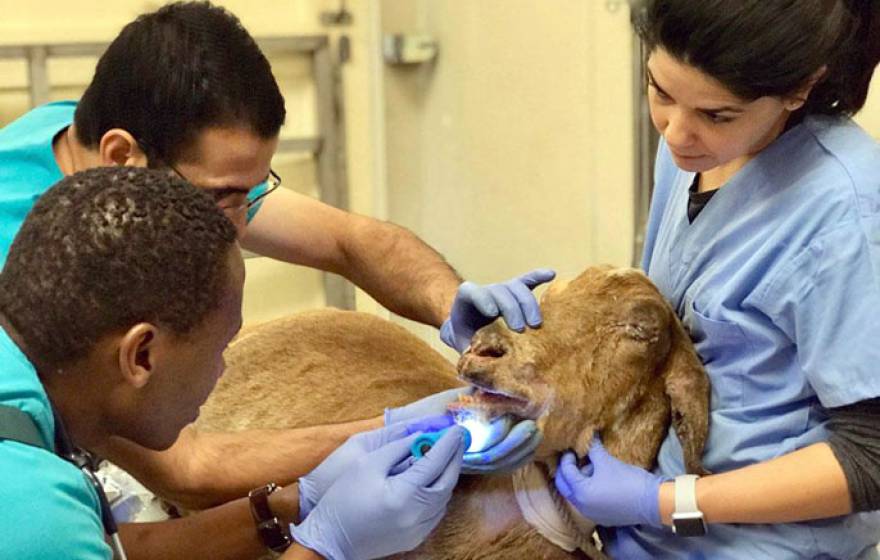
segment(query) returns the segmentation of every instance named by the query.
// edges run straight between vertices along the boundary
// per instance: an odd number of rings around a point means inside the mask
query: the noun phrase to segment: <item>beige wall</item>
[[[403,223],[437,248],[468,278],[485,282],[502,279],[537,266],[552,266],[568,277],[595,262],[630,263],[632,256],[632,108],[631,46],[625,2],[569,0],[349,0],[355,24],[343,30],[352,38],[352,59],[344,68],[349,183],[353,210]],[[0,0],[0,43],[88,40],[109,40],[137,13],[155,8],[159,2],[124,0],[110,3],[93,0],[24,2]],[[245,306],[246,320],[256,321],[323,304],[319,273],[263,259],[249,259]],[[227,0],[218,2],[235,12],[255,36],[336,32],[320,26],[319,11],[339,6],[337,0]],[[314,125],[308,63],[286,58],[272,61],[287,98],[289,115],[285,135],[309,134]],[[433,34],[440,42],[440,56],[434,65],[409,68],[384,66],[378,55],[382,32],[421,32]],[[0,62],[0,123],[26,110],[24,64]],[[84,59],[51,66],[56,98],[75,96],[90,76],[95,60]],[[280,154],[274,163],[288,186],[307,193],[315,193],[314,168],[304,157]],[[875,88],[860,121],[880,138],[880,88]],[[359,293],[359,308],[379,311],[369,298]],[[436,340],[434,331],[421,329],[424,338]]]
[[[0,0],[0,44],[37,43],[71,41],[110,41],[138,13],[155,9],[161,2],[122,0],[117,2],[44,0],[26,3],[15,0]],[[354,57],[343,69],[344,96],[347,113],[347,146],[352,209],[370,215],[373,211],[373,190],[376,156],[372,136],[376,101],[370,83],[379,80],[374,62],[366,55],[379,40],[369,34],[378,32],[378,27],[370,25],[372,2],[350,2],[349,8],[355,15],[355,25],[345,29],[352,40]],[[323,305],[321,275],[316,271],[259,258],[247,259],[248,279],[245,290],[244,313],[246,322],[259,321]],[[319,22],[319,11],[338,7],[336,0],[259,1],[222,0],[215,2],[233,11],[254,36],[326,33],[337,34],[336,30],[322,27]],[[312,135],[315,126],[314,97],[308,61],[291,57],[274,57],[271,62],[286,97],[288,117],[282,136]],[[26,67],[22,61],[0,61],[0,126],[27,110]],[[76,98],[91,77],[96,59],[51,60],[49,68],[51,84],[63,86],[52,89],[52,99]],[[314,167],[309,158],[296,154],[277,154],[272,166],[281,174],[286,186],[308,194],[316,195]],[[374,305],[361,294],[361,307],[370,311]]]
[[[449,0],[383,0],[383,31],[430,33],[440,42],[440,54],[435,65],[412,68],[388,67],[385,74],[389,218],[412,229],[440,251],[467,278],[483,282],[500,280],[539,266],[550,266],[569,278],[591,263],[630,264],[633,226],[633,165],[631,47],[627,9],[609,12],[605,2],[510,0],[453,1]]]
[[[856,121],[876,138],[880,141],[880,71],[874,76],[866,105],[860,113],[856,115]]]

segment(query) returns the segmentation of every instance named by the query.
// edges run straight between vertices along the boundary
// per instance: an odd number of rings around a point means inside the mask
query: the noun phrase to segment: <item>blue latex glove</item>
[[[507,473],[516,470],[531,461],[532,455],[541,442],[543,437],[533,420],[523,420],[516,424],[500,442],[486,449],[478,451],[465,453],[462,472],[466,474],[488,474]]]
[[[465,474],[486,474],[512,472],[527,463],[542,440],[542,436],[533,420],[524,420],[515,425],[501,441],[485,450],[465,454],[465,462],[461,472]],[[434,394],[403,407],[386,409],[384,418],[386,426],[401,423],[411,423],[429,416],[448,416],[447,407],[461,395],[473,392],[473,387],[462,387]],[[435,431],[442,428],[429,428],[424,431]]]
[[[473,393],[473,387],[459,387],[430,395],[412,403],[396,408],[386,408],[384,414],[384,421],[386,426],[401,423],[410,423],[425,417],[446,415],[448,411],[448,405],[458,400],[459,396]]]
[[[528,326],[539,327],[542,321],[539,304],[530,290],[555,278],[555,271],[548,269],[537,269],[505,282],[483,286],[470,282],[465,282],[460,285],[449,316],[441,327],[440,336],[444,343],[462,353],[470,344],[471,339],[476,331],[492,322],[501,314],[510,329],[521,332]]]
[[[535,422],[531,420],[523,420],[513,426],[501,441],[483,450],[471,452],[465,452],[462,473],[467,474],[488,474],[510,472],[519,468],[530,460],[533,453],[542,440],[542,435],[537,429]],[[425,417],[407,425],[407,429],[410,433],[439,431],[454,424],[454,418],[449,414]]]
[[[360,458],[378,449],[387,444],[424,429],[420,424],[410,428],[404,422],[352,436],[332,453],[317,467],[298,481],[299,487],[299,520],[305,519],[335,481],[343,474],[349,471]]]
[[[597,437],[592,443],[588,454],[590,463],[579,469],[574,454],[570,452],[564,454],[558,467],[555,479],[556,488],[582,515],[602,526],[650,525],[656,527],[661,527],[659,508],[659,489],[664,479],[641,468],[622,462],[609,454]]]
[[[410,456],[410,447],[418,436],[414,434],[391,442],[363,456],[333,483],[302,524],[291,526],[293,539],[329,560],[364,560],[383,557],[411,550],[419,545],[440,522],[459,476],[464,445],[461,427],[453,426],[424,457],[399,474],[391,475],[391,470]]]

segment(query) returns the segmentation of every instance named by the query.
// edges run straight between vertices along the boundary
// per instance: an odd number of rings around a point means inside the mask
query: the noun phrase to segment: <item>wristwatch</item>
[[[702,512],[698,508],[696,502],[696,492],[695,487],[698,476],[694,475],[682,475],[675,478],[674,485],[674,511],[672,515],[672,528],[675,535],[683,537],[692,537],[703,536],[707,533],[707,529]]]
[[[291,545],[292,541],[288,526],[274,515],[268,503],[268,496],[281,488],[274,483],[270,483],[264,486],[251,490],[248,495],[250,503],[250,509],[261,541],[271,550],[279,553],[283,552]]]

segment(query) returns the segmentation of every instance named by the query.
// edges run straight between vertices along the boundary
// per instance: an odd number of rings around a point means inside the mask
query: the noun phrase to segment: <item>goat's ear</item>
[[[655,298],[640,297],[626,301],[623,306],[623,321],[622,326],[624,330],[623,334],[628,338],[637,342],[653,345],[659,343],[663,346],[666,341],[662,340],[667,332],[668,315],[667,308]]]
[[[702,467],[701,459],[708,432],[710,387],[708,377],[685,329],[670,310],[671,320],[672,342],[664,371],[666,392],[670,400],[671,410],[671,420],[682,447],[686,469],[688,473],[704,475],[709,473]]]
[[[658,374],[670,349],[669,311],[663,300],[659,297],[632,297],[615,301],[610,308],[614,316],[606,319],[616,335],[601,352],[611,356],[605,356],[609,366],[615,367],[621,372],[628,372],[629,376],[626,384],[640,384],[646,382],[647,378]]]

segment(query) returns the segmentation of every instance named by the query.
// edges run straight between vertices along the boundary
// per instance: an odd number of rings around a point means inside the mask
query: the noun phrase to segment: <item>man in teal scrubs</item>
[[[100,449],[108,438],[122,437],[148,449],[161,450],[172,446],[183,427],[193,421],[224,369],[223,351],[240,328],[244,267],[234,228],[209,196],[165,172],[127,167],[106,167],[80,172],[61,181],[40,199],[16,236],[0,279],[0,504],[0,557],[19,560],[106,559],[111,555],[104,535],[115,533],[112,523],[102,519],[101,491],[72,460],[77,451]],[[321,465],[324,473],[337,473],[327,488],[307,490],[314,507],[296,529],[285,558],[298,559],[357,557],[373,558],[405,551],[422,541],[442,517],[461,468],[464,446],[461,428],[443,438],[424,459],[392,477],[387,472],[408,454],[416,435],[407,435],[413,426],[395,425],[355,436]],[[113,543],[118,552],[126,548],[128,558],[237,558],[258,556],[263,550],[247,518],[247,498],[212,511],[213,522],[202,527],[197,538],[182,539],[189,519],[163,522],[164,533],[137,532],[131,524]],[[299,488],[295,483],[270,495],[273,506],[286,499],[296,516]],[[358,487],[360,496],[351,496],[350,487]]]
[[[267,256],[343,274],[396,313],[436,326],[444,322],[444,340],[462,350],[475,330],[502,313],[510,326],[519,330],[540,324],[540,312],[529,289],[553,276],[541,271],[494,286],[463,283],[442,257],[403,228],[335,209],[288,189],[275,189],[279,180],[269,167],[285,116],[284,102],[267,61],[238,19],[222,9],[200,2],[168,5],[127,25],[100,59],[93,80],[79,103],[61,102],[37,108],[0,131],[0,261],[5,261],[10,242],[37,198],[60,178],[90,168],[122,165],[161,168],[207,191],[237,228],[242,247]],[[122,438],[108,438],[96,452],[130,472],[157,494],[189,507],[207,507],[245,496],[251,489],[270,482],[289,484],[308,472],[351,434],[419,416],[443,412],[455,394],[442,394],[375,419],[333,426],[243,434],[203,434],[188,426],[170,449],[157,453]],[[509,469],[524,461],[540,439],[533,422],[525,422],[483,457],[466,458],[466,472]],[[194,516],[189,525],[197,535],[201,523],[212,524],[210,517]],[[231,445],[239,452],[225,453]]]

